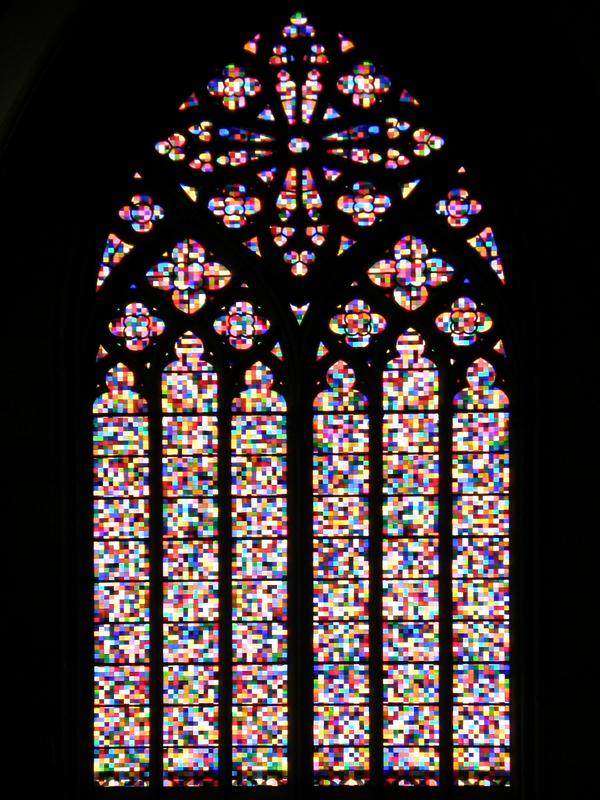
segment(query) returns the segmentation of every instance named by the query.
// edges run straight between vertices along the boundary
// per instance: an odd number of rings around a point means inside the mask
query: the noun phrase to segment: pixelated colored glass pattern
[[[276,90],[281,98],[282,107],[288,122],[291,125],[296,124],[296,97],[297,85],[292,79],[290,73],[285,70],[280,70],[277,75],[278,81],[276,85]]]
[[[383,536],[382,540],[383,616],[384,773],[386,786],[438,785],[439,780],[439,598],[438,594],[439,558],[438,508],[439,446],[439,383],[437,370],[433,362],[424,356],[425,342],[414,330],[407,330],[397,341],[398,356],[387,364],[383,374]]]
[[[309,24],[305,15],[300,12],[296,12],[291,16],[289,24],[284,27],[283,32],[284,37],[289,38],[295,38],[306,37],[310,38],[315,36],[315,30],[313,26]]]
[[[307,77],[302,87],[302,101],[301,110],[302,122],[307,125],[311,123],[318,99],[323,87],[320,79],[321,75],[318,70],[313,69],[308,72]]]
[[[293,137],[288,144],[288,148],[292,153],[297,154],[307,152],[310,147],[310,141],[302,137]]]
[[[305,250],[300,252],[296,251],[289,251],[284,254],[284,261],[290,266],[292,274],[301,276],[306,275],[311,264],[314,263],[316,257],[314,252]]]
[[[345,362],[338,361],[329,368],[326,378],[327,388],[315,397],[313,423],[313,562],[314,758],[314,782],[318,785],[358,785],[366,782],[369,775],[369,681],[368,648],[369,602],[368,524],[369,458],[369,426],[367,398],[355,389],[355,373]]]
[[[448,282],[454,273],[454,268],[440,257],[429,257],[429,248],[423,240],[417,237],[405,236],[394,245],[393,256],[375,262],[368,270],[368,276],[375,285],[387,290],[393,290],[393,296],[398,305],[408,311],[416,310],[425,303],[429,295],[428,287],[436,287]]]
[[[315,187],[315,182],[311,170],[307,168],[299,170],[294,167],[290,167],[287,173],[283,184],[283,188],[277,198],[276,203],[280,219],[284,222],[290,219],[300,204],[305,208],[309,220],[317,220],[322,206],[321,197]],[[300,175],[300,187],[297,183]]]
[[[344,75],[338,80],[337,87],[341,93],[352,97],[353,104],[365,109],[374,105],[377,101],[377,97],[388,92],[391,85],[390,79],[384,75],[378,74],[376,68],[372,63],[365,61],[355,65],[352,74]]]
[[[358,227],[372,226],[380,216],[384,214],[391,205],[391,198],[384,194],[377,194],[374,185],[369,182],[360,181],[353,184],[352,189],[352,194],[342,195],[337,202],[338,209],[344,213],[351,215],[352,220]]]
[[[231,277],[230,271],[223,265],[207,257],[206,249],[194,239],[185,239],[175,245],[170,254],[170,260],[157,263],[146,275],[151,285],[155,288],[171,292],[173,304],[180,310],[193,315],[202,308],[206,300],[207,292],[214,292],[227,285]],[[163,254],[168,258],[168,253]]]
[[[208,89],[211,95],[220,99],[227,111],[234,111],[246,107],[247,98],[251,98],[258,94],[261,90],[260,82],[255,78],[246,74],[245,70],[241,67],[231,64],[224,67],[223,72],[223,77],[211,80],[208,85]]]
[[[327,153],[361,165],[378,164],[384,160],[384,149],[379,147],[378,141],[382,130],[381,125],[358,125],[324,136],[326,142],[335,143],[339,146],[328,148]],[[399,165],[403,166],[408,163],[408,159],[397,164],[386,162],[386,168],[395,168]],[[330,180],[336,180],[340,175],[331,170],[329,176],[326,170],[326,177]],[[387,150],[388,158],[391,158],[392,150]],[[353,146],[348,147],[347,142],[352,143]]]
[[[198,123],[190,126],[187,131],[195,138],[188,137],[188,141],[173,141],[175,134],[164,141],[157,144],[154,148],[162,155],[168,155],[171,160],[184,162],[187,156],[186,149],[189,145],[189,168],[205,174],[214,172],[215,166],[211,150],[204,149],[214,140],[213,122],[207,120],[203,120]],[[173,151],[177,152],[175,159],[170,155]],[[193,193],[192,196],[195,201],[198,197]],[[200,143],[196,150],[196,142]]]
[[[180,161],[185,159],[185,150],[186,140],[184,135],[178,133],[174,133],[166,138],[168,139],[156,143],[155,148],[158,153],[162,155],[167,155],[170,160],[175,161]]]
[[[117,364],[106,375],[106,390],[93,404],[93,450],[94,472],[93,504],[94,520],[94,723],[93,731],[94,779],[98,786],[146,786],[149,782],[150,695],[149,690],[150,655],[149,638],[149,479],[148,475],[149,451],[148,412],[146,402],[135,389],[134,375],[124,364]]]
[[[508,783],[510,766],[509,643],[509,528],[508,507],[509,477],[509,405],[507,395],[495,385],[495,369],[483,359],[478,359],[467,370],[467,386],[454,397],[452,475],[453,505],[453,549],[452,574],[454,675],[453,680],[453,757],[455,781],[460,785],[491,785]]]
[[[371,227],[397,197],[405,199],[420,180],[390,186],[385,194],[361,178],[356,168],[383,167],[392,170],[403,168],[441,148],[445,140],[427,129],[389,114],[399,114],[398,102],[419,106],[409,93],[392,94],[390,79],[371,61],[348,62],[337,70],[327,70],[331,60],[329,47],[313,40],[317,32],[308,22],[299,24],[292,21],[281,32],[281,38],[268,45],[258,35],[245,44],[244,66],[232,62],[224,66],[222,74],[208,82],[206,89],[192,95],[180,108],[188,118],[184,127],[170,131],[154,147],[179,171],[193,169],[195,178],[204,178],[216,172],[244,168],[246,185],[238,183],[211,185],[208,207],[227,228],[240,229],[251,224],[254,235],[247,244],[258,257],[264,257],[270,247],[269,232],[279,247],[288,242],[295,252],[309,251],[309,244],[319,248],[327,239],[336,217],[335,209],[348,213],[359,228]],[[329,103],[322,104],[323,97],[334,91],[341,107],[359,123],[336,130],[334,122],[344,115]],[[180,183],[187,196],[197,203],[202,187]],[[308,154],[327,157],[327,163],[306,167]],[[354,44],[340,34],[339,47],[342,54],[354,49]],[[339,234],[337,256],[347,251],[348,238]],[[339,191],[323,185],[342,178]],[[283,218],[292,222],[282,234],[282,226],[274,224]],[[265,94],[270,102],[257,108],[256,100]],[[198,119],[198,109],[211,114],[212,119]],[[296,277],[304,277],[308,272],[302,268],[291,272]],[[289,31],[311,31],[310,35],[289,35]],[[311,222],[318,218],[322,221],[317,232]],[[259,169],[254,170],[250,164],[260,161]],[[292,173],[297,186],[290,190]],[[229,125],[232,120],[241,122],[240,127]],[[277,259],[289,263],[283,252]],[[149,221],[141,219],[145,231]],[[312,254],[318,264],[319,252]]]
[[[365,347],[369,345],[372,336],[376,335],[384,330],[387,322],[383,316],[371,310],[370,306],[363,299],[353,299],[344,306],[342,312],[331,319],[329,326],[334,333],[343,337],[345,342],[352,347]]]
[[[122,316],[110,323],[109,328],[112,335],[122,338],[127,349],[134,351],[141,351],[150,345],[153,338],[162,334],[165,329],[165,323],[158,317],[152,314],[150,310],[143,303],[135,302],[129,304],[124,308]]]
[[[164,218],[164,209],[159,205],[154,203],[151,195],[134,195],[131,199],[131,204],[120,208],[119,215],[121,219],[130,223],[133,230],[138,233],[147,233],[151,231],[155,222]]]
[[[167,365],[162,375],[162,389],[163,587],[163,786],[215,786],[218,780],[219,688],[219,599],[218,595],[219,561],[217,520],[218,516],[218,429],[217,425],[218,381],[216,373],[204,355],[204,344],[194,334],[187,332],[175,344],[176,360]]]
[[[288,735],[287,598],[287,443],[285,398],[273,389],[274,377],[270,368],[259,361],[245,371],[245,387],[233,401],[231,429],[232,574],[232,627],[233,645],[232,706],[233,729],[232,785],[284,785],[287,781]]]
[[[224,405],[217,420],[217,380],[197,338],[186,333],[176,345],[177,360],[163,371],[162,475],[164,786],[279,786],[288,782],[288,588],[286,405],[267,366],[257,363],[246,374],[246,389],[233,389],[232,417]],[[438,785],[440,653],[438,492],[439,492],[438,379],[423,342],[413,330],[398,339],[398,358],[388,364],[383,377],[382,444],[383,515],[371,509],[368,401],[356,389],[354,371],[343,362],[334,363],[313,408],[313,777],[317,785],[360,785],[370,778],[369,749],[383,737],[384,780],[389,785]],[[318,320],[318,304],[304,302],[328,268],[319,253],[342,256],[398,201],[398,208],[427,175],[412,173],[445,144],[443,138],[408,120],[419,104],[406,90],[392,98],[391,81],[366,61],[335,71],[327,66],[332,52],[314,40],[316,31],[302,14],[295,14],[274,47],[257,34],[245,47],[244,65],[265,54],[268,72],[228,64],[219,77],[180,106],[188,118],[154,146],[163,164],[179,175],[194,170],[180,186],[196,205],[189,210],[207,211],[235,235],[241,231],[251,258],[278,257],[299,293],[287,299],[303,335]],[[458,784],[486,785],[505,781],[509,770],[508,413],[489,366],[471,370],[453,418],[452,474],[441,478],[452,492],[453,761]],[[151,471],[146,407],[122,364],[107,375],[108,391],[97,400],[94,413],[95,767],[100,784],[145,785],[149,775],[149,485],[160,480]],[[238,363],[252,363],[243,352],[266,342],[266,353],[277,337],[266,336],[276,319],[263,319],[254,297],[211,312],[210,293],[226,286],[233,276],[196,239],[162,241],[145,267],[151,288],[169,292],[174,306],[203,326],[203,314],[234,351],[226,346],[234,383]],[[406,235],[375,264],[367,255],[368,277],[406,312],[438,301],[434,291],[462,268],[458,260],[453,268],[418,236]],[[172,348],[171,317],[143,303],[116,306],[122,312],[109,329],[133,355],[132,363],[148,362],[140,374],[152,391],[153,360]],[[383,685],[373,688],[369,671],[369,536],[382,522]],[[372,337],[396,322],[386,311],[387,321],[363,300],[340,304],[329,328],[360,358]],[[469,297],[438,316],[437,326],[457,345],[486,346],[490,317]],[[122,230],[162,235],[157,222],[166,215],[149,194],[136,194],[119,212]],[[455,189],[435,205],[438,223],[462,231],[482,205],[466,189]],[[109,234],[96,287],[118,288],[111,275],[132,248],[115,234]],[[467,241],[504,283],[504,274],[493,232],[488,226]],[[231,484],[231,543],[225,517],[226,554],[219,551],[217,477]],[[219,574],[231,571],[231,620],[220,620]],[[371,737],[369,695],[383,690],[383,728]],[[220,640],[231,623],[232,673],[224,677],[220,665]],[[424,195],[435,219],[434,204],[448,189]],[[213,120],[191,118],[200,106],[212,109]],[[231,440],[217,448],[218,433],[231,425]],[[232,752],[219,754],[219,741],[231,734]],[[218,686],[231,682],[231,709]],[[340,33],[339,50],[344,53],[355,46]],[[217,475],[217,461],[231,465],[229,475]],[[157,307],[166,310],[171,304],[156,292]],[[99,351],[110,364],[112,353],[109,343]],[[271,349],[286,370],[280,346]],[[356,240],[336,231],[351,231],[354,222]],[[345,121],[331,101],[353,118]],[[319,364],[329,349],[319,344]]]
[[[259,198],[249,195],[244,184],[232,184],[225,187],[225,194],[215,196],[209,200],[208,207],[218,220],[219,218],[227,228],[236,229],[246,226],[248,218],[258,213],[261,208],[261,202]]]
[[[493,325],[492,319],[475,301],[467,297],[460,297],[452,303],[451,309],[437,316],[435,321],[438,329],[451,337],[453,344],[460,346],[469,346],[478,341],[480,335],[488,331]]]
[[[425,157],[436,151],[440,150],[445,143],[443,138],[423,128],[418,128],[412,131],[412,138],[407,137],[411,127],[410,123],[395,117],[387,117],[386,122],[386,134],[388,139],[399,140],[394,142],[395,147],[387,149],[386,164],[386,169],[395,169],[408,166],[411,162],[411,158],[406,153],[396,148],[402,146],[406,150],[411,149],[413,154],[418,157]],[[409,99],[410,95],[403,91],[400,102],[410,102],[414,105],[419,105],[413,98]]]
[[[410,130],[410,124],[407,122],[394,117],[388,117],[386,120],[386,134],[388,139],[396,139],[402,136],[403,132]]]
[[[225,315],[218,318],[214,324],[215,330],[221,335],[226,337],[230,345],[237,350],[246,350],[252,348],[257,338],[268,331],[270,327],[269,321],[256,313],[251,303],[244,301],[238,301],[231,306]]]
[[[474,199],[470,198],[468,190],[460,188],[450,190],[445,200],[441,200],[435,205],[436,213],[445,216],[448,223],[451,227],[461,228],[468,224],[470,217],[480,213],[482,207],[480,203]]]
[[[439,150],[445,144],[445,140],[441,136],[436,135],[425,129],[418,129],[413,132],[414,148],[413,153],[420,157],[427,157],[431,152]]]
[[[495,236],[491,227],[486,227],[477,235],[467,240],[468,244],[472,246],[480,256],[488,262],[502,283],[505,283],[504,269],[502,259],[500,258],[498,248],[495,240]]]
[[[112,233],[110,233],[107,240],[100,265],[96,285],[96,290],[99,291],[108,277],[112,272],[115,266],[118,266],[126,255],[133,250],[133,245],[128,244]]]

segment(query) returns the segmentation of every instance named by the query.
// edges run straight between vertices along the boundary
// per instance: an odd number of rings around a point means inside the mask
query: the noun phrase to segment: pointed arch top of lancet
[[[256,362],[244,373],[244,380],[247,388],[234,400],[232,410],[236,413],[266,413],[270,414],[285,413],[286,409],[285,399],[273,389],[274,377],[272,370],[266,365],[260,362]]]

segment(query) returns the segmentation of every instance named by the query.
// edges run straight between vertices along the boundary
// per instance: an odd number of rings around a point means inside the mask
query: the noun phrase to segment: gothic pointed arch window
[[[99,264],[96,307],[97,377],[93,407],[94,559],[93,778],[97,786],[203,790],[203,796],[216,796],[226,787],[268,787],[276,792],[362,787],[365,796],[422,785],[447,797],[455,784],[484,790],[512,783],[509,620],[509,392],[504,301],[505,271],[491,223],[475,183],[416,97],[343,34],[317,30],[298,13],[279,32],[258,34],[180,104],[123,194]]]

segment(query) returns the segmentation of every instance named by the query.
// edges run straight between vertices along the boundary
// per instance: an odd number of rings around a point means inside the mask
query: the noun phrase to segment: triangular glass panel
[[[281,347],[279,343],[277,342],[271,351],[272,354],[276,357],[281,360],[283,360],[283,355]]]
[[[305,315],[308,310],[310,303],[307,303],[301,306],[296,306],[290,303],[290,307],[298,323],[301,324],[303,320]]]
[[[271,122],[275,120],[274,114],[268,105],[263,111],[258,114],[258,118],[267,121],[271,121]]]
[[[97,352],[96,361],[99,361],[104,358],[108,355],[108,353],[105,348],[101,345],[100,345]]]
[[[331,120],[339,118],[342,115],[331,106],[328,106],[323,116],[323,120]]]
[[[323,166],[323,171],[325,179],[329,182],[332,182],[338,179],[342,175],[341,171]]]
[[[113,267],[117,266],[126,255],[135,247],[123,241],[112,232],[108,237],[103,254],[99,270],[96,286],[96,291],[100,290],[106,280],[111,273]]]
[[[341,236],[340,243],[340,247],[339,247],[337,255],[341,254],[347,250],[357,242],[357,241],[345,236]]]
[[[193,202],[197,202],[198,198],[198,190],[194,187],[184,184],[180,184],[181,187],[187,195]]]
[[[186,110],[193,107],[197,107],[199,104],[198,98],[194,92],[193,94],[189,96],[187,100],[182,103],[179,107],[180,111]]]
[[[420,182],[420,179],[415,179],[417,180],[401,185],[401,192],[403,199],[406,199],[412,192]]]
[[[243,243],[247,248],[260,257],[262,255],[260,251],[259,242],[258,237],[253,237],[252,239],[248,240]]]
[[[478,253],[478,254],[488,262],[501,281],[505,283],[504,273],[502,260],[499,255],[493,231],[491,227],[487,227],[478,234],[467,241]]]
[[[258,45],[261,38],[261,34],[260,33],[256,35],[244,45],[244,50],[252,54],[256,54],[258,50]]]
[[[342,33],[338,33],[338,37],[340,44],[340,48],[341,52],[347,52],[354,48],[355,46],[353,42],[345,37]]]
[[[318,347],[317,354],[317,360],[318,360],[322,358],[326,355],[327,355],[329,351],[328,348],[323,344],[325,343],[320,342]]]
[[[399,97],[400,102],[408,103],[416,106],[420,105],[419,101],[410,93],[405,89],[401,92],[400,99]]]
[[[257,173],[258,176],[264,183],[269,184],[275,179],[277,171],[277,167],[274,167],[269,169],[261,171]]]
[[[496,352],[503,356],[506,356],[506,353],[502,340],[499,340],[493,348]]]

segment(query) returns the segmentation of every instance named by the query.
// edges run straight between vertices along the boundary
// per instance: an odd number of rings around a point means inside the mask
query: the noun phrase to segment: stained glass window
[[[503,309],[506,276],[498,242],[475,182],[410,89],[342,33],[318,30],[299,12],[278,30],[258,34],[178,104],[122,195],[97,266],[97,379],[93,405],[93,530],[94,566],[93,780],[98,787],[195,788],[205,791],[358,786],[375,798],[385,788],[428,787],[447,797],[453,786],[510,786],[514,772],[510,684],[510,346]]]

